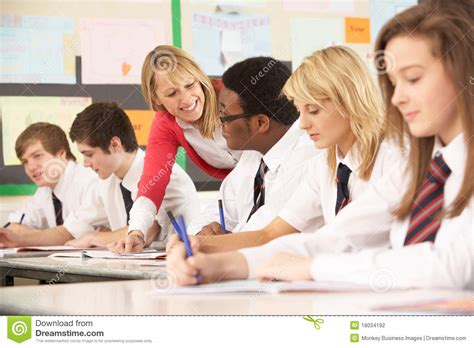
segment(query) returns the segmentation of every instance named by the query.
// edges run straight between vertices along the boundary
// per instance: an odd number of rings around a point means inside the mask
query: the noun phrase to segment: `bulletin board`
[[[140,90],[139,73],[143,54],[159,44],[172,44],[191,53],[209,76],[219,77],[225,69],[235,62],[251,56],[260,55],[272,56],[284,62],[293,69],[299,65],[303,57],[318,49],[337,44],[343,44],[355,49],[371,68],[370,54],[377,33],[384,22],[398,12],[417,3],[413,0],[227,0],[109,0],[104,1],[76,0],[3,0],[0,31],[3,48],[0,57],[0,195],[16,195],[31,194],[36,190],[16,160],[12,146],[14,139],[29,122],[44,120],[37,113],[32,117],[26,106],[37,104],[69,113],[60,123],[66,132],[76,113],[76,108],[98,101],[115,101],[127,112],[135,128],[140,145],[146,149],[147,128],[151,122],[152,113],[148,110]],[[180,163],[190,175],[199,190],[218,189],[220,182],[206,175],[184,156],[185,161]],[[47,57],[47,61],[42,61],[40,57]]]

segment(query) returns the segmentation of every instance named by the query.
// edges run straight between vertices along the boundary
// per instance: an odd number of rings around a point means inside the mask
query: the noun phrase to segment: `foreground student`
[[[96,174],[92,171],[75,162],[76,158],[72,153],[65,133],[59,126],[48,123],[40,122],[31,125],[24,130],[16,140],[15,149],[17,155],[28,176],[37,187],[35,194],[28,200],[22,209],[10,215],[8,228],[0,228],[0,247],[34,246],[45,245],[61,245],[74,237],[62,226],[65,219],[87,201],[89,195],[98,179]]]
[[[379,81],[386,101],[388,122],[392,125],[391,130],[403,140],[407,136],[411,144],[409,169],[403,180],[387,180],[354,205],[369,202],[385,206],[390,196],[398,197],[398,201],[387,214],[393,213],[396,218],[390,231],[391,249],[373,249],[350,253],[330,253],[319,251],[311,236],[290,236],[279,239],[260,248],[245,249],[238,252],[209,255],[199,254],[182,264],[181,284],[195,284],[193,276],[199,271],[203,281],[252,277],[287,280],[311,279],[325,281],[350,281],[369,285],[376,274],[381,271],[390,276],[392,286],[474,288],[474,232],[472,225],[474,213],[473,190],[474,153],[473,88],[468,79],[474,74],[474,52],[469,36],[473,21],[469,1],[431,6],[427,4],[418,5],[399,14],[383,27],[377,41],[376,50],[383,53],[384,65],[379,67]],[[343,227],[352,228],[356,219],[336,220],[336,233]],[[369,219],[364,222],[368,229],[376,230],[378,226]],[[177,245],[174,251],[181,253],[182,245]],[[257,266],[262,257],[267,260]]]
[[[356,200],[370,187],[393,170],[399,171],[406,161],[393,141],[384,140],[383,126],[384,122],[381,100],[366,66],[353,50],[345,47],[337,46],[318,51],[306,58],[285,84],[284,92],[294,103],[300,113],[300,127],[306,131],[317,148],[326,149],[321,154],[310,159],[301,181],[291,198],[271,223],[259,230],[219,236],[205,237],[197,236],[200,250],[206,252],[236,250],[240,248],[261,245],[280,236],[301,231],[314,231],[321,226],[320,220],[324,217],[324,224],[330,223],[352,201]],[[364,247],[388,245],[388,227],[377,235],[370,235],[359,242]],[[176,240],[172,238],[168,249]]]
[[[243,230],[262,228],[275,218],[277,213],[285,204],[304,176],[307,161],[318,154],[312,142],[303,131],[297,127],[298,111],[280,92],[291,73],[284,64],[270,57],[254,57],[235,64],[224,72],[222,79],[223,87],[219,94],[220,116],[222,124],[222,132],[229,148],[233,150],[244,150],[237,165],[221,184],[219,196],[223,203],[226,230],[236,232]],[[210,210],[215,221],[202,229],[200,235],[225,233],[220,223],[216,201]],[[251,79],[267,69],[269,71],[256,82]]]
[[[110,243],[117,241],[125,236],[132,205],[137,196],[138,182],[143,170],[145,152],[139,148],[132,124],[125,112],[114,103],[93,103],[77,115],[71,127],[70,137],[73,142],[77,142],[78,150],[83,154],[85,167],[89,167],[98,174],[100,179],[89,205],[75,211],[65,220],[64,227],[76,238],[67,244],[79,247],[99,246],[104,248]],[[148,232],[148,245],[160,231],[160,239],[164,239],[169,232],[169,220],[166,214],[166,210],[170,210],[179,215],[183,215],[188,221],[200,214],[198,198],[194,184],[189,176],[176,163],[172,169],[170,182],[166,189],[163,203],[155,219],[158,223],[154,224]],[[108,225],[112,231],[106,232],[93,230],[95,225]]]

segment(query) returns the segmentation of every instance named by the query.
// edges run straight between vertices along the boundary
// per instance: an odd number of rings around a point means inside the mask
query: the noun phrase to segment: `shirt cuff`
[[[150,229],[157,213],[156,205],[148,198],[141,195],[134,203],[130,212],[130,216],[128,232],[129,233],[133,231],[139,231],[143,234],[146,240],[148,230]]]
[[[75,214],[69,214],[69,215],[64,222],[63,225],[70,234],[76,239],[87,233],[95,230],[94,226],[92,226],[78,219],[73,215]]]

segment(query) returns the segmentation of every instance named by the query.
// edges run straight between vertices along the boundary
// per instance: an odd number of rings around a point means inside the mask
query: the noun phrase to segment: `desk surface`
[[[61,282],[62,275],[92,276],[97,277],[123,279],[141,279],[156,278],[163,274],[165,270],[165,261],[139,260],[127,260],[70,258],[34,257],[25,257],[23,258],[10,258],[0,259],[0,267],[4,269],[4,274],[8,276],[9,270],[20,270],[40,272],[47,272],[51,279],[57,279],[57,282]],[[81,281],[79,277],[77,281]]]
[[[474,292],[435,290],[409,290],[378,293],[372,291],[335,293],[298,293],[268,294],[254,293],[175,295],[154,293],[156,287],[167,286],[158,280],[138,280],[110,282],[13,287],[0,289],[0,311],[4,314],[45,315],[272,315],[341,314],[352,315],[375,314],[388,314],[373,309],[382,306],[395,305],[420,301],[427,301],[445,298],[454,299],[474,295]]]

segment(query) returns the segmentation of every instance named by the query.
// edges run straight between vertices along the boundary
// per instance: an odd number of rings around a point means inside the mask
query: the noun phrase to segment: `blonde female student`
[[[398,136],[401,142],[408,136],[411,145],[409,168],[401,180],[392,178],[379,183],[375,190],[370,190],[332,224],[331,232],[338,233],[342,229],[358,228],[357,215],[348,213],[359,205],[385,206],[388,199],[394,196],[398,198],[398,203],[384,213],[396,216],[390,231],[391,248],[373,249],[350,253],[329,253],[319,250],[314,236],[286,236],[259,248],[244,249],[238,252],[207,255],[199,254],[184,264],[186,273],[181,278],[181,283],[190,283],[198,270],[206,281],[252,277],[287,280],[310,279],[325,281],[351,281],[368,285],[380,270],[390,275],[393,286],[474,288],[474,240],[473,217],[474,155],[473,86],[469,80],[474,73],[474,53],[471,39],[473,18],[467,1],[454,4],[418,5],[399,14],[385,25],[379,35],[376,48],[386,63],[379,67],[379,80],[387,106],[387,117],[391,132]],[[364,221],[367,231],[380,229],[374,222],[382,212],[376,214]],[[211,271],[205,271],[210,265],[215,265]],[[262,264],[254,261],[266,259]]]
[[[222,137],[222,129],[218,117],[218,105],[216,91],[219,87],[219,81],[212,82],[196,63],[191,56],[181,49],[171,46],[163,45],[157,47],[146,56],[142,70],[142,89],[144,97],[150,108],[156,111],[148,141],[143,173],[139,182],[138,195],[130,214],[128,234],[125,240],[109,245],[110,249],[119,252],[139,251],[143,249],[147,232],[152,225],[155,216],[162,203],[178,149],[181,145],[186,151],[187,155],[195,164],[209,175],[222,179],[233,169],[241,153],[227,149],[226,140]]]
[[[381,99],[364,63],[351,48],[337,46],[318,51],[307,57],[285,84],[283,92],[294,104],[300,113],[300,127],[305,130],[318,148],[327,149],[324,154],[308,160],[307,170],[301,183],[283,209],[278,213],[278,217],[261,230],[217,236],[196,237],[194,241],[201,252],[210,252],[236,250],[240,248],[260,245],[280,236],[300,231],[313,232],[319,227],[321,218],[329,224],[368,189],[392,172],[397,172],[406,164],[406,160],[396,143],[384,139],[384,121]],[[368,235],[361,234],[357,238],[360,248],[388,246],[389,242],[388,232],[391,219],[377,222],[383,227],[379,232]],[[168,260],[168,268],[179,273],[184,261],[183,255],[170,252]],[[168,249],[172,249],[177,242],[175,237],[169,242]]]

